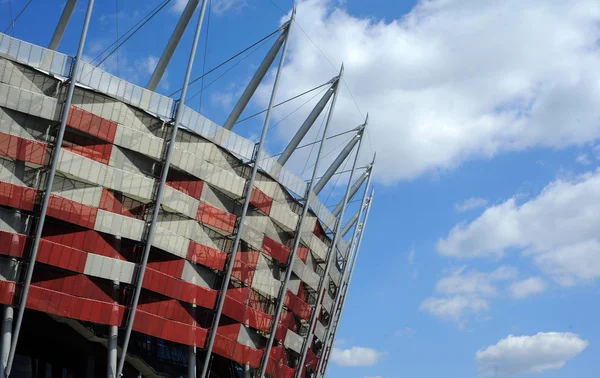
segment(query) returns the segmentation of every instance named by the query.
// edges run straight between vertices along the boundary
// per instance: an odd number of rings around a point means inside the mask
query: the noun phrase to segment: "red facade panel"
[[[0,303],[5,304],[12,305],[13,303],[16,290],[16,283],[11,281],[0,280]]]
[[[99,208],[114,213],[133,218],[141,218],[144,212],[145,204],[139,201],[134,200],[128,197],[125,197],[108,189],[103,188]]]
[[[215,290],[192,284],[175,278],[150,268],[147,268],[144,276],[143,285],[144,288],[166,296],[172,298],[180,300],[189,303],[194,303],[202,307],[211,309],[215,307],[216,297],[217,292]]]
[[[288,259],[289,257],[290,249],[286,246],[270,238],[265,235],[263,239],[262,251],[272,257],[276,260],[282,263],[287,264]]]
[[[24,235],[0,230],[0,254],[1,254],[13,257],[24,257],[25,246],[28,238]]]
[[[223,313],[230,318],[240,322],[248,326],[265,332],[269,332],[273,317],[248,305],[249,300],[247,292],[252,290],[248,288],[243,288],[241,289],[229,289],[224,303]]]
[[[121,260],[126,260],[123,256],[124,254],[128,256],[133,254],[133,248],[131,244],[117,240],[114,236],[87,229],[80,228],[75,226],[48,222],[44,227],[42,238],[47,241],[108,257],[115,258]]]
[[[40,165],[45,165],[48,161],[47,144],[45,143],[23,138],[9,134],[0,132],[0,156],[7,157],[16,160],[28,162]]]
[[[273,199],[268,196],[263,192],[256,187],[253,187],[252,194],[251,193],[250,203],[254,206],[260,211],[267,215],[270,215],[271,208],[273,203]]]
[[[37,191],[33,188],[13,184],[5,182],[0,182],[0,205],[2,205],[24,210],[33,211],[35,204]]]
[[[97,212],[97,209],[91,206],[84,205],[80,203],[52,194],[50,197],[49,205],[47,215],[73,224],[92,229],[95,224]]]
[[[227,254],[223,252],[213,248],[197,243],[193,241],[190,241],[187,256],[187,260],[191,261],[198,264],[222,271],[224,268],[227,257]]]
[[[36,261],[71,271],[81,273],[85,272],[84,271],[87,259],[87,252],[82,251],[74,248],[51,242],[47,240],[41,240]]]
[[[147,267],[176,278],[181,278],[185,264],[185,260],[181,259],[168,259],[170,260],[150,261],[148,262]]]
[[[203,188],[204,182],[197,178],[189,174],[179,171],[175,169],[170,169],[167,178],[166,184],[196,199],[200,200]]]
[[[225,211],[212,206],[206,203],[201,202],[199,206],[196,218],[197,220],[206,225],[229,233],[233,232],[235,225],[236,220],[236,216]]]
[[[305,263],[308,256],[309,250],[308,248],[304,247],[298,247],[297,251],[297,255],[300,260]]]
[[[116,304],[102,302],[90,299],[82,298],[32,285],[29,292],[26,305],[27,308],[65,317],[102,324],[120,326],[123,319],[124,307]]]
[[[111,295],[112,283],[106,282],[102,286],[93,280],[89,276],[82,274],[65,274],[65,272],[45,271],[36,271],[35,273],[33,285],[39,287],[50,290],[83,298],[90,299],[111,304],[115,301]]]
[[[87,158],[103,164],[108,164],[110,160],[113,145],[105,142],[98,139],[68,132],[65,134],[62,148]]]
[[[294,295],[289,289],[286,294],[285,300],[284,304],[295,314],[300,318],[308,321],[310,318],[312,307],[303,300],[298,296]]]
[[[254,368],[259,368],[262,355],[262,351],[246,346],[237,342],[237,337],[241,325],[237,324],[238,325],[219,326],[217,332],[213,349],[213,352],[242,364],[247,364]],[[237,332],[234,331],[237,327]]]
[[[113,143],[115,138],[117,127],[117,123],[111,121],[72,105],[69,112],[69,116],[67,120],[67,125],[73,128],[98,138],[109,143]]]
[[[161,317],[142,310],[138,308],[133,326],[133,330],[149,335],[178,343],[186,345],[193,345],[200,348],[204,347],[207,334],[206,329],[167,319]]]
[[[267,372],[271,377],[282,378],[291,378],[294,376],[295,370],[288,366],[287,358],[284,347],[280,345],[272,347],[267,368]]]
[[[138,306],[138,309],[151,314],[170,320],[190,325],[195,325],[195,319],[186,307],[180,302],[174,299],[166,299],[154,297],[148,294],[144,294]]]

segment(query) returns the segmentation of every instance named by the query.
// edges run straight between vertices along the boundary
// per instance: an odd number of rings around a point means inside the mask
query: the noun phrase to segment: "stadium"
[[[41,47],[0,33],[0,301],[2,305],[1,377],[24,377],[323,377],[326,371],[373,198],[371,179],[375,161],[361,168],[357,161],[369,118],[347,132],[354,136],[330,165],[320,164],[338,93],[343,81],[343,69],[325,85],[325,92],[282,153],[277,158],[266,153],[264,143],[295,14],[277,30],[277,37],[222,127],[184,104],[207,1],[189,1],[146,88],[139,87],[81,59],[94,1],[89,1],[76,57],[56,52],[78,1],[68,0],[48,47]],[[254,142],[235,133],[233,129],[258,87],[271,68],[276,75],[260,141]],[[179,46],[190,53],[185,79],[178,97],[170,98],[155,91],[184,32],[195,14],[198,18],[193,46]],[[314,144],[318,150],[311,179],[303,179],[285,166],[320,115],[326,122],[321,137]],[[333,176],[342,174],[348,179],[336,208],[328,208],[318,196]],[[345,214],[351,200],[360,203],[355,214]],[[353,168],[342,173],[345,161]]]

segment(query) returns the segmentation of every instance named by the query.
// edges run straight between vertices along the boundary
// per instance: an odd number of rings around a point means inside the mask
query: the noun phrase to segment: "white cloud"
[[[588,157],[588,155],[584,153],[580,153],[576,158],[576,162],[582,165],[587,165],[591,164],[591,162]]]
[[[230,10],[238,11],[247,5],[246,0],[212,0],[212,9],[215,13],[220,14]],[[172,7],[172,11],[176,13],[181,13],[185,8],[189,0],[175,0]],[[199,4],[200,6],[202,2],[200,0]]]
[[[489,306],[488,298],[498,295],[497,283],[501,282],[515,280],[519,272],[513,267],[502,266],[494,271],[486,273],[475,271],[476,270],[467,271],[465,266],[454,271],[448,276],[444,277],[437,282],[436,287],[436,293],[443,296],[430,297],[424,300],[420,305],[420,309],[429,313],[439,318],[452,320],[462,326],[467,318],[472,315],[476,315],[488,310]]]
[[[337,365],[353,367],[356,366],[371,366],[376,364],[383,358],[383,354],[371,348],[359,347],[355,346],[348,349],[333,348],[331,358]]]
[[[512,298],[521,299],[534,295],[541,293],[546,290],[547,286],[545,281],[539,277],[530,277],[530,278],[512,283],[509,288],[509,292]]]
[[[416,330],[412,328],[408,327],[406,327],[403,329],[395,332],[394,335],[398,337],[411,336],[415,335],[416,334]]]
[[[469,198],[464,200],[464,201],[455,204],[455,210],[459,212],[464,212],[472,210],[478,208],[484,207],[488,204],[488,200],[487,199],[472,197],[474,198]]]
[[[381,179],[390,182],[444,169],[451,169],[470,159],[490,157],[506,151],[522,150],[535,146],[557,148],[594,141],[600,136],[600,108],[600,50],[597,39],[600,17],[600,3],[596,0],[580,0],[575,2],[536,0],[478,1],[436,0],[420,1],[410,13],[401,18],[387,22],[372,18],[357,18],[328,0],[305,0],[298,3],[297,21],[337,68],[330,66],[299,28],[294,28],[278,98],[285,99],[330,79],[343,60],[346,68],[345,79],[363,112],[369,112],[371,141],[378,154],[378,174]],[[333,133],[363,122],[344,86],[337,105]],[[263,106],[267,104],[273,79],[272,75],[258,92]],[[282,140],[288,140],[296,128],[281,127],[278,131]],[[288,108],[281,107],[275,118],[287,115],[297,104],[290,104]],[[299,125],[305,115],[299,113],[292,121]],[[297,163],[306,156],[297,156]]]
[[[409,252],[407,260],[409,265],[413,265],[414,264],[415,256],[415,252],[414,248],[411,248],[410,252]]]
[[[540,373],[546,370],[558,369],[564,366],[566,362],[579,354],[588,346],[588,342],[577,335],[570,333],[548,332],[550,333],[539,333],[533,336],[515,336],[511,335],[501,340],[496,344],[476,352],[476,361],[478,365],[480,376],[509,376],[521,374],[529,374]]]
[[[600,221],[600,169],[571,179],[559,179],[551,183],[536,197],[522,204],[517,203],[516,198],[512,198],[498,205],[486,209],[479,217],[469,224],[460,224],[454,227],[446,237],[438,242],[437,249],[443,255],[461,258],[487,257],[500,258],[509,250],[514,249],[522,250],[525,255],[532,256],[534,263],[544,272],[565,286],[592,281],[600,277],[600,244],[598,232]]]
[[[421,303],[420,308],[421,310],[426,311],[439,318],[443,318],[452,320],[462,326],[465,315],[470,314],[477,314],[489,309],[489,305],[486,299],[474,296],[454,295],[456,296],[444,297],[431,297],[426,299]]]

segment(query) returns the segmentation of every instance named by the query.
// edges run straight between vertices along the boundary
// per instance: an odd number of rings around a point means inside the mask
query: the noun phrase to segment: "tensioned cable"
[[[312,100],[321,94],[324,90],[322,90],[310,98],[291,112],[286,116],[282,119],[272,126],[268,128],[267,132],[274,130],[277,126],[283,122],[292,115]],[[252,140],[256,143],[258,137],[257,137]]]
[[[356,129],[353,129],[343,132],[337,134],[326,138],[326,140],[334,139],[334,138],[356,131]],[[298,150],[315,144],[315,143],[319,143],[316,141],[314,142],[308,143],[304,145],[298,147],[294,150]],[[280,156],[283,152],[282,152],[272,156],[275,157]]]
[[[119,5],[118,0],[115,0],[115,10],[116,28],[117,40],[119,40]],[[119,53],[117,50],[116,57],[116,64],[117,76],[120,76],[119,71]]]
[[[13,38],[14,36],[14,25],[20,17],[28,7],[31,3],[34,0],[29,0],[25,5],[23,8],[12,21],[9,25],[4,31],[5,35],[12,26],[13,32]],[[12,18],[12,6],[10,10],[11,16],[11,20]],[[9,1],[9,5],[10,7],[10,3]]]
[[[292,101],[307,94],[331,83],[329,82],[322,84],[306,91],[293,97],[288,99],[273,106],[273,108],[274,108]],[[268,110],[266,109],[263,110],[245,118],[236,122],[235,124],[238,124],[255,117],[266,112]],[[322,91],[318,93],[322,93],[324,91]]]
[[[261,44],[251,51],[239,61],[229,68],[215,79],[207,85],[193,95],[189,97],[189,99],[185,101],[190,101],[198,95],[204,90],[208,88],[227,74],[255,52],[260,49],[263,45],[265,45],[268,40],[264,40]],[[210,70],[212,71],[207,72],[207,75],[208,74],[215,70]]]
[[[11,23],[9,27],[10,29],[12,26],[12,36],[14,39],[14,20],[12,10],[12,0],[8,0],[9,10],[10,17],[11,19]]]
[[[317,143],[320,134],[325,122],[326,116],[331,110],[331,103],[333,102],[329,102],[327,106],[327,112],[323,114],[321,118],[322,118],[320,126],[315,136],[315,142],[312,146],[309,154],[306,160],[305,159],[305,164],[301,174],[300,177],[303,177],[305,172],[306,172],[308,163],[312,154],[314,150],[314,147]],[[316,161],[315,164],[316,166]]]
[[[200,94],[199,105],[198,110],[200,114],[202,111],[202,106],[204,86],[204,80],[206,64],[208,47],[210,27],[210,20],[212,4],[212,0],[210,0],[208,6],[207,23],[207,27],[205,40],[204,53],[202,71],[201,89]]]
[[[134,35],[164,8],[171,0],[167,0],[152,11],[150,16],[141,23],[141,25],[137,26],[133,32],[129,35],[121,42],[105,57],[101,61],[94,66],[97,67],[105,61],[116,51]],[[109,48],[107,48],[95,58],[92,62],[94,61],[105,52]]]
[[[190,81],[190,85],[205,77],[226,64],[243,54],[257,45],[263,43],[281,30],[278,28],[278,29],[251,45],[246,48],[223,62],[202,75]],[[169,97],[173,97],[177,93],[181,91],[181,88],[174,92],[169,95]],[[252,51],[253,52],[256,50]]]
[[[342,174],[340,173],[337,177],[335,182],[330,191],[324,203],[328,203],[329,200],[335,188],[338,184],[340,177],[341,179]],[[346,171],[345,170],[347,163],[352,159],[346,158],[344,163],[342,167],[342,171]],[[349,183],[349,185],[352,185],[352,183]]]
[[[345,141],[338,145],[333,149],[327,153],[322,157],[322,159],[330,155],[337,150],[337,149],[351,141],[352,138],[346,140]],[[307,168],[309,169],[315,166],[314,165],[314,164]]]

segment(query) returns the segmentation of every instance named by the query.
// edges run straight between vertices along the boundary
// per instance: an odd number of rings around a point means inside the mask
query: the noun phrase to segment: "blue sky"
[[[370,113],[369,142],[361,156],[361,163],[369,160],[373,150],[378,150],[377,193],[338,337],[337,356],[330,365],[330,378],[397,377],[475,377],[479,375],[588,378],[597,377],[600,333],[597,321],[600,271],[598,174],[600,125],[600,5],[595,1],[484,1],[450,0],[410,1],[306,0],[299,3],[298,22],[333,64],[333,68],[299,29],[294,30],[279,97],[285,99],[328,80],[342,61],[346,63],[346,82],[336,109],[335,132],[360,124],[365,111]],[[211,15],[207,67],[212,67],[277,28],[284,14],[269,1],[214,0],[216,7]],[[144,86],[149,76],[148,65],[159,55],[178,16],[171,5],[120,50],[120,75]],[[267,44],[208,88],[203,98],[203,113],[220,124],[267,49]],[[15,36],[46,46],[61,6],[47,2],[32,5],[15,26]],[[91,58],[116,36],[114,3],[97,1],[85,55]],[[158,91],[170,94],[181,82],[192,31],[188,31]],[[307,106],[269,134],[269,150],[280,151],[308,110]],[[121,0],[120,29],[125,30],[160,1],[149,1],[141,8],[137,2]],[[85,5],[81,1],[60,50],[73,55]],[[249,112],[262,109],[267,104],[272,74],[258,92]],[[262,119],[258,118],[235,130],[246,136],[257,135]],[[280,121],[300,103],[276,110],[273,120]],[[202,72],[203,39],[194,69],[194,77]],[[343,188],[332,189],[328,204],[335,204]],[[301,171],[305,155],[299,154],[291,167]],[[11,0],[14,14],[24,5],[25,0]],[[272,0],[287,12],[293,1]],[[116,74],[116,61],[112,57],[104,67]],[[9,24],[8,12],[0,12],[0,26]],[[350,90],[361,109],[356,109]]]

